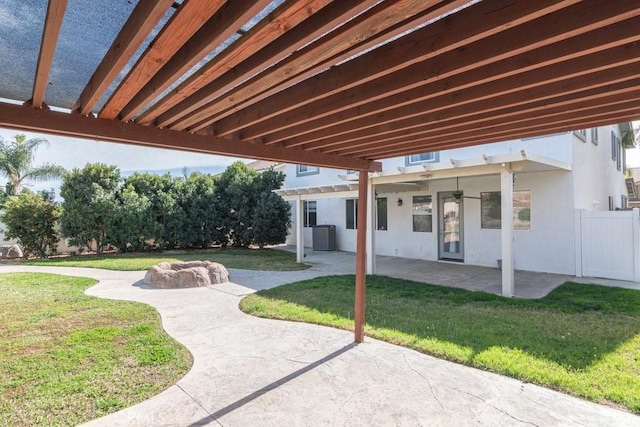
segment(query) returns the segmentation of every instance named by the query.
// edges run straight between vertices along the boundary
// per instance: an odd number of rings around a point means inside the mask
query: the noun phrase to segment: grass
[[[208,260],[218,262],[229,268],[252,270],[285,271],[299,270],[309,268],[308,264],[296,263],[296,254],[284,251],[268,249],[244,249],[226,248],[224,249],[217,249],[168,252],[164,253],[143,253],[106,255],[100,258],[93,256],[79,256],[60,258],[29,260],[24,263],[28,265],[97,268],[112,270],[131,271],[145,270],[161,262],[171,262],[201,260]]]
[[[22,425],[76,425],[146,400],[173,384],[187,372],[193,362],[190,353],[163,331],[158,313],[153,308],[143,304],[102,299],[86,296],[83,291],[96,282],[92,279],[30,273],[0,274],[0,422],[1,426]]]
[[[367,280],[366,313],[366,335],[456,362],[502,374],[592,400],[621,406],[640,415],[640,291],[571,283],[564,284],[544,298],[537,300],[512,299],[486,293],[424,284],[381,276],[369,276]],[[299,282],[259,292],[244,298],[240,305],[242,310],[256,316],[314,323],[345,329],[353,329],[354,276],[330,276]]]

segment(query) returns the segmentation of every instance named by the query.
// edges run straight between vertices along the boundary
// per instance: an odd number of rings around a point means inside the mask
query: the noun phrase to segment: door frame
[[[460,204],[457,204],[458,208],[458,224],[459,238],[458,242],[459,248],[459,252],[449,252],[445,251],[445,243],[444,239],[445,235],[444,218],[445,213],[444,210],[445,201],[449,200],[454,203],[453,191],[437,192],[437,199],[438,207],[437,211],[438,219],[438,259],[443,260],[447,260],[459,262],[464,262],[464,218],[463,214],[464,198],[461,198]]]

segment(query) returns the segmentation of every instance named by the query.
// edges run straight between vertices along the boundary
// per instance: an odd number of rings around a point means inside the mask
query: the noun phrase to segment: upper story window
[[[296,172],[297,176],[303,176],[307,175],[318,174],[319,172],[319,168],[314,166],[301,165],[297,165]]]
[[[591,131],[591,141],[594,145],[598,145],[598,128],[592,128]]]
[[[584,142],[586,142],[587,138],[587,133],[586,129],[579,129],[581,130],[576,130],[573,132],[575,136],[576,136]]]
[[[611,154],[612,160],[616,161],[616,166],[618,170],[622,170],[623,162],[622,156],[623,158],[622,141],[612,130],[611,135]]]
[[[425,153],[417,154],[406,156],[405,160],[407,165],[411,165],[424,163],[431,162],[438,162],[438,152],[429,152]]]

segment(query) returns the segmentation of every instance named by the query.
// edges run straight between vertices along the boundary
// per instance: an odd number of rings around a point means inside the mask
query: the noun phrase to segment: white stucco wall
[[[515,173],[514,189],[531,191],[531,230],[514,230],[515,267],[522,270],[567,274],[575,274],[574,222],[576,209],[608,210],[608,196],[614,196],[614,207],[620,207],[622,195],[626,194],[623,172],[617,170],[615,161],[611,159],[611,129],[619,136],[618,125],[598,129],[598,145],[592,144],[590,130],[587,131],[587,142],[582,142],[571,131],[545,137],[501,142],[438,152],[440,162],[519,152],[523,150],[555,159],[573,166],[573,171],[554,170],[541,172]],[[388,230],[375,231],[376,254],[437,261],[439,256],[438,209],[438,192],[456,190],[456,178],[429,179],[427,187],[417,192],[384,192],[383,187],[376,189],[379,197],[387,197]],[[464,247],[464,262],[471,265],[496,266],[496,260],[501,258],[501,239],[500,230],[480,228],[480,199],[466,198],[463,203]],[[318,224],[336,224],[338,250],[355,251],[356,230],[346,230],[346,200],[342,199],[317,199]],[[340,176],[347,172],[321,168],[319,175],[296,176],[296,167],[291,165],[287,167],[287,188],[342,183]],[[433,232],[419,233],[412,230],[412,199],[413,195],[431,195],[433,206]],[[478,197],[482,191],[500,191],[500,176],[496,174],[459,178],[459,187],[466,196]],[[407,165],[404,157],[383,160],[384,171]],[[312,230],[308,227],[305,232],[305,246],[312,246]],[[403,199],[402,207],[396,204],[399,198]],[[296,243],[294,234],[289,243]]]
[[[572,145],[574,158],[573,171],[574,205],[575,209],[583,209],[591,211],[604,211],[609,210],[609,196],[613,197],[614,208],[621,208],[621,196],[627,194],[624,178],[623,165],[618,171],[616,161],[612,159],[611,136],[612,131],[620,138],[620,131],[617,125],[598,128],[598,145],[593,144],[591,132],[587,130],[587,140],[583,143],[577,136],[571,135],[574,141]]]

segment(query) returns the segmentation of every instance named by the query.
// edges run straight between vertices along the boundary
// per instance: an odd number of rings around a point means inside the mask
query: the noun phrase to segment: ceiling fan
[[[461,204],[463,198],[476,199],[481,199],[480,197],[466,196],[464,196],[462,191],[460,190],[459,189],[459,177],[456,177],[456,189],[452,194],[455,203],[457,204]]]

